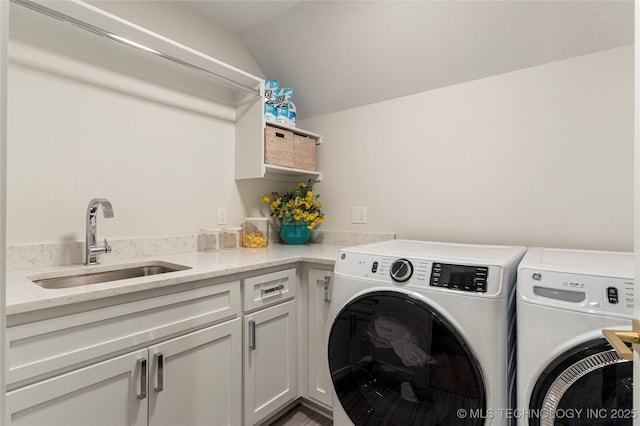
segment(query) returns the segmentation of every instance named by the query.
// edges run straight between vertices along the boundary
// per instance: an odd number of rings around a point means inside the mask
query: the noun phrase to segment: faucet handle
[[[104,247],[105,253],[110,253],[112,251],[112,247],[108,244],[106,237],[104,240]]]

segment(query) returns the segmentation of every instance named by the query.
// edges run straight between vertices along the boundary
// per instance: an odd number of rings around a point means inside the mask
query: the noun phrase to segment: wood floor
[[[332,420],[303,405],[298,405],[268,426],[332,426],[333,424]]]

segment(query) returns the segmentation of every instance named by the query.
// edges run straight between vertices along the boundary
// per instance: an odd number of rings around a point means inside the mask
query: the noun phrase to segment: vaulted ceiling
[[[279,80],[281,86],[294,88],[293,100],[300,118],[316,116],[525,68],[634,43],[634,1],[611,0],[601,1],[533,1],[523,0],[501,1],[403,1],[399,0],[377,1],[196,1],[184,0],[185,4],[235,32],[246,45],[267,78]]]

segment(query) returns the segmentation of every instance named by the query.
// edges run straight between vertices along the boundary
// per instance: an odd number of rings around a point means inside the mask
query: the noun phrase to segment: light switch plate
[[[218,207],[217,214],[217,224],[220,225],[226,225],[227,223],[227,208],[225,207]]]
[[[366,207],[352,207],[352,223],[355,224],[366,224],[367,218],[367,211]]]

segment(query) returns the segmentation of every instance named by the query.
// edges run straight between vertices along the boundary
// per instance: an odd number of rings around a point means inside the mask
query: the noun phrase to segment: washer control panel
[[[473,292],[486,292],[489,268],[485,266],[471,266],[434,262],[431,272],[430,286],[441,287]]]
[[[460,292],[489,297],[502,297],[507,288],[507,281],[511,275],[503,273],[503,267],[494,265],[466,263],[462,262],[458,263],[451,259],[436,260],[412,257],[396,257],[356,253],[343,252],[339,256],[334,269],[336,277],[343,276],[366,280],[381,285],[392,284],[410,289],[421,289],[428,288],[433,291],[442,292]]]
[[[474,266],[436,262],[431,263],[431,271],[429,281],[429,285],[433,287],[440,287],[457,290],[484,293],[487,291],[487,287],[489,267],[485,266]],[[388,268],[391,279],[398,283],[406,283],[414,274],[414,266],[409,259],[401,258],[392,261]],[[417,273],[422,276],[422,279],[429,277],[426,270],[421,271],[419,263],[417,266]],[[379,266],[378,262],[374,262],[372,266],[372,272],[376,273]]]

